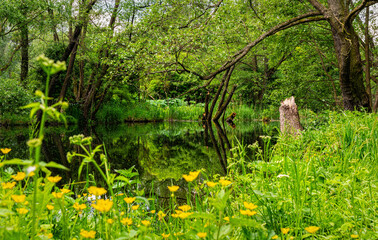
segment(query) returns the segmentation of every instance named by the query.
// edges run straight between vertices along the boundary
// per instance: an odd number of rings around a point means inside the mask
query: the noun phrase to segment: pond
[[[78,134],[82,134],[93,137],[93,145],[104,145],[112,169],[128,169],[134,166],[138,172],[141,183],[140,188],[147,192],[163,195],[170,194],[166,190],[166,185],[176,184],[185,185],[181,177],[191,171],[202,169],[207,176],[211,177],[216,174],[225,175],[227,170],[228,158],[232,157],[232,149],[239,144],[248,145],[258,142],[261,147],[263,142],[259,135],[277,135],[278,123],[265,124],[261,122],[235,122],[237,126],[231,126],[227,124],[212,124],[207,126],[197,122],[158,122],[156,123],[140,123],[116,125],[103,125],[82,129],[75,127],[64,128],[60,127],[48,127],[42,149],[43,160],[47,162],[52,161],[62,164],[71,170],[65,171],[50,169],[54,174],[58,174],[63,177],[62,183],[79,182],[84,179],[78,179],[79,160],[77,159],[70,163],[67,160],[66,154],[70,151],[78,151],[77,146],[70,145],[69,137]],[[30,137],[30,130],[26,127],[16,127],[12,128],[0,128],[0,147],[7,147],[12,149],[7,159],[16,158],[28,159],[29,153],[26,142]],[[251,148],[246,148],[248,157],[252,157]],[[94,176],[96,181],[99,176]]]

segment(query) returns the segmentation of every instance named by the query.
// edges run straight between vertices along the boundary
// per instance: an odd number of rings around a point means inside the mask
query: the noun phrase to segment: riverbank
[[[101,150],[93,145],[85,155],[73,157],[76,153],[70,152],[70,161],[81,162],[90,167],[84,175],[84,184],[59,185],[60,178],[41,174],[39,180],[46,184],[39,191],[39,195],[44,197],[43,203],[37,205],[39,226],[45,226],[40,234],[55,239],[89,238],[116,239],[121,237],[144,239],[187,239],[260,239],[377,239],[375,211],[378,199],[377,178],[378,141],[377,114],[343,112],[339,113],[330,112],[322,115],[323,121],[317,121],[317,116],[307,118],[309,123],[302,135],[296,137],[280,136],[274,148],[269,147],[271,136],[260,136],[267,149],[262,149],[257,145],[253,144],[246,146],[236,143],[232,147],[233,156],[227,159],[227,172],[225,176],[211,174],[194,166],[178,180],[172,179],[162,186],[156,191],[151,190],[152,181],[143,181],[143,188],[137,174],[133,168],[114,171],[110,166],[106,157],[101,157],[102,164],[96,166],[94,149]],[[1,205],[2,220],[8,228],[0,228],[0,236],[5,239],[11,239],[15,236],[30,237],[34,209],[29,203],[33,201],[34,183],[28,172],[23,171],[8,173],[1,168],[1,179],[3,191],[0,192],[1,199],[11,204]],[[71,140],[73,144],[83,146],[89,144],[91,140],[76,137]],[[97,200],[91,204],[87,202],[87,193],[97,195]],[[92,179],[92,172],[103,172],[102,179]],[[9,150],[3,147],[1,158],[4,163]],[[247,157],[247,149],[255,149],[254,154]],[[169,193],[167,198],[158,197],[164,192]],[[104,200],[104,193],[112,199]],[[18,152],[17,148],[10,151]]]

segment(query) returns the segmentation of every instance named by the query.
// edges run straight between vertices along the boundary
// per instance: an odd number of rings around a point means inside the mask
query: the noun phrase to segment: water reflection
[[[83,180],[77,178],[78,161],[69,164],[66,155],[68,151],[82,151],[69,144],[69,137],[76,134],[83,134],[87,136],[93,136],[93,145],[104,144],[112,169],[123,169],[135,166],[143,182],[161,181],[156,187],[161,183],[179,180],[183,174],[200,169],[205,169],[208,176],[216,174],[226,175],[228,165],[227,160],[233,153],[229,150],[237,145],[236,138],[243,144],[252,144],[257,141],[261,142],[259,135],[273,135],[275,125],[265,125],[260,122],[238,122],[236,127],[215,123],[205,125],[195,122],[163,122],[159,123],[129,124],[110,126],[103,125],[87,129],[63,128],[48,128],[42,150],[44,161],[54,161],[68,167],[71,171],[60,171],[53,169],[52,171],[63,176],[66,182]],[[8,129],[0,128],[0,147],[8,147],[13,149],[8,158],[16,157],[25,159],[29,158],[29,152],[26,145],[29,135],[28,128],[16,128]]]

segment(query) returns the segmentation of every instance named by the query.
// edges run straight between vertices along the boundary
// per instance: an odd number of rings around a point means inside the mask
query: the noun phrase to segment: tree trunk
[[[281,105],[279,109],[280,115],[280,128],[282,133],[285,134],[296,135],[300,135],[303,128],[300,123],[299,115],[296,103],[295,102],[293,95],[291,98],[285,99],[282,103],[281,101]]]
[[[21,70],[20,79],[23,84],[25,84],[25,81],[27,77],[28,73],[29,56],[28,51],[29,38],[28,37],[28,27],[27,23],[24,23],[21,28]]]
[[[349,34],[345,33],[343,29],[336,29],[332,27],[332,31],[336,53],[338,59],[339,69],[340,84],[343,100],[344,109],[352,111],[366,109],[369,111],[371,110],[368,96],[365,89],[363,75],[362,63],[360,53],[358,37],[351,25],[347,27],[345,24],[345,28]]]

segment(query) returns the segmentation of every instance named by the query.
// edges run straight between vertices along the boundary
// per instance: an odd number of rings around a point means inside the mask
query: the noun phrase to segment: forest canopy
[[[100,108],[110,102],[131,103],[152,100],[181,98],[191,103],[205,103],[207,96],[209,101],[215,102],[219,100],[227,107],[228,102],[258,107],[278,106],[281,100],[294,95],[300,107],[318,111],[329,109],[376,111],[378,107],[377,71],[376,66],[377,12],[374,0],[352,1],[330,0],[280,1],[240,0],[160,0],[28,0],[16,1],[4,0],[0,7],[0,80],[2,86],[12,81],[29,94],[44,87],[45,75],[34,59],[42,53],[52,59],[66,62],[68,70],[52,76],[48,91],[56,101],[65,100],[82,112],[85,119],[93,119]],[[16,90],[8,89],[0,93],[0,99],[4,103],[13,101],[9,96]]]

